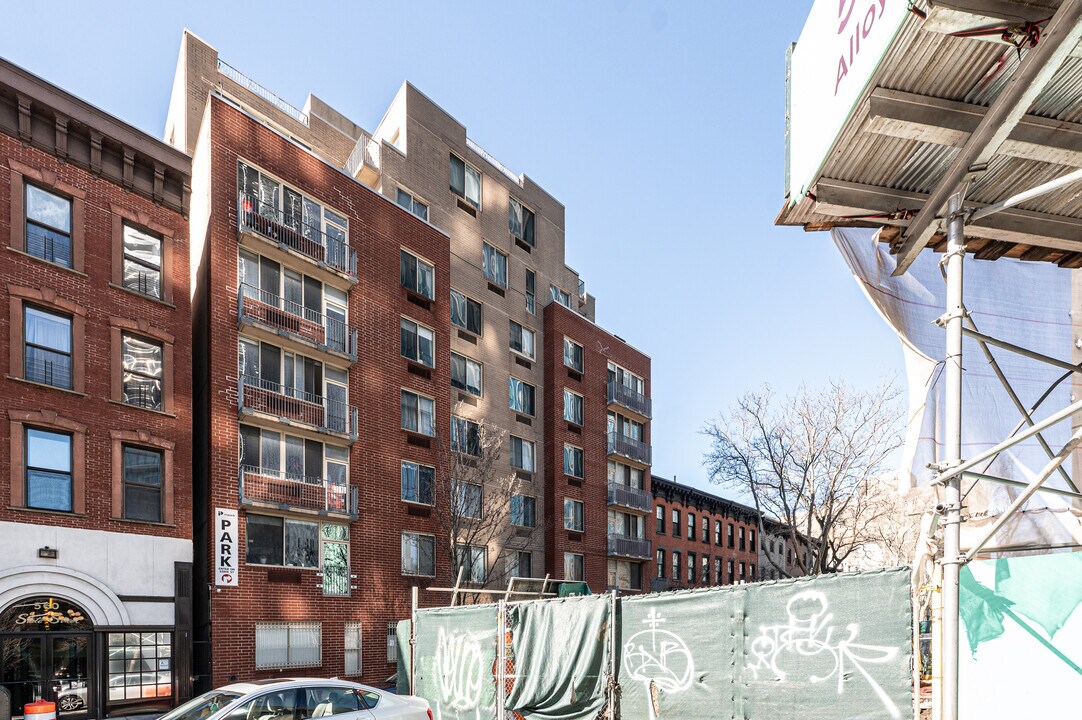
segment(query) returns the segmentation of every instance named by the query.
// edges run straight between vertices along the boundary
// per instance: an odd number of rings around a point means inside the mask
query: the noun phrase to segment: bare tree
[[[849,555],[868,540],[868,529],[891,511],[891,504],[883,502],[878,478],[884,473],[887,459],[901,445],[899,393],[890,382],[872,391],[854,391],[842,383],[833,383],[817,392],[803,388],[793,396],[778,400],[769,387],[745,394],[729,412],[708,423],[702,431],[713,442],[704,459],[711,481],[749,494],[760,514],[782,522],[794,549],[806,543],[809,553],[796,553],[795,564],[804,575],[837,572]],[[769,558],[784,578],[789,573]]]

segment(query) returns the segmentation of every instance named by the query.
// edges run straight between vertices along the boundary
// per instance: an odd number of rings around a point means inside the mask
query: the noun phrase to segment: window
[[[727,562],[727,584],[734,584],[734,561],[730,559]]]
[[[418,324],[402,316],[400,320],[401,352],[402,357],[434,369],[434,350],[435,334],[433,330]]]
[[[156,298],[162,299],[162,254],[163,244],[161,238],[133,227],[125,223],[123,227],[123,286],[138,293]]]
[[[584,559],[583,555],[574,553],[564,553],[564,579],[568,581],[575,581],[580,582],[584,581]]]
[[[714,584],[719,585],[723,584],[722,562],[723,562],[721,557],[715,557],[714,562]]]
[[[321,657],[322,639],[320,622],[277,622],[273,623],[255,623],[255,664],[257,669],[273,669],[297,667],[317,667],[322,664]],[[276,712],[294,716],[296,691],[289,690],[257,697],[253,702],[266,702],[268,712]],[[258,711],[251,717],[260,717],[264,714]]]
[[[482,519],[482,504],[483,490],[481,485],[467,482],[456,482],[455,487],[455,495],[454,500],[458,518]]]
[[[676,582],[680,581],[681,573],[681,553],[676,550],[671,551],[672,559],[672,581]]]
[[[362,671],[362,624],[358,622],[346,622],[344,628],[344,676],[359,676]]]
[[[397,624],[393,622],[388,622],[386,628],[386,638],[387,664],[397,664],[398,660],[397,633]]]
[[[403,575],[416,575],[432,577],[435,575],[435,536],[407,532],[403,532],[401,536],[401,563]]]
[[[510,339],[510,349],[513,351],[532,359],[535,357],[535,332],[512,320],[509,321],[510,329],[509,335]]]
[[[742,583],[746,580],[746,567],[745,562],[741,561],[739,564],[739,578]]]
[[[614,460],[608,460],[608,480],[612,483],[616,483],[640,490],[644,489],[644,471],[640,468],[633,467]]]
[[[534,472],[535,468],[534,457],[534,442],[515,436],[510,436],[510,462],[511,466],[528,472]]]
[[[511,497],[510,506],[510,521],[512,525],[531,528],[535,526],[535,498],[529,496],[515,495]]]
[[[564,364],[568,367],[581,373],[584,371],[584,353],[583,346],[566,337],[564,339]]]
[[[576,532],[583,532],[584,528],[584,503],[566,497],[564,505],[564,528]]]
[[[154,410],[162,410],[163,386],[163,345],[124,333],[122,337],[122,397],[124,403]]]
[[[689,512],[687,515],[687,540],[695,540],[695,515]]]
[[[680,537],[681,532],[680,517],[680,511],[676,508],[672,508],[671,513],[671,517],[672,535],[675,537]]]
[[[519,202],[512,196],[509,200],[509,230],[511,235],[521,240],[531,246],[535,248],[534,224],[534,213]]]
[[[584,453],[583,449],[565,443],[564,448],[564,471],[566,475],[581,479],[584,477]]]
[[[483,273],[485,278],[498,286],[506,288],[508,283],[507,278],[507,256],[487,243],[483,243]]]
[[[749,569],[749,577],[753,582],[756,578],[756,568],[755,564],[750,564]]]
[[[397,203],[410,212],[423,220],[428,221],[428,205],[422,202],[405,190],[397,188]]]
[[[739,550],[743,551],[746,550],[746,529],[742,525],[739,529]]]
[[[730,549],[734,547],[734,527],[732,523],[728,523],[727,530],[727,545]]]
[[[481,209],[481,177],[481,173],[458,157],[452,154],[450,158],[450,190],[477,209]]]
[[[456,545],[455,551],[457,567],[462,568],[462,577],[465,582],[481,584],[485,583],[487,572],[487,549],[483,546]]]
[[[532,553],[528,551],[516,551],[509,556],[509,576],[514,577],[529,578],[533,577],[532,568]]]
[[[321,537],[323,593],[328,596],[348,596],[350,592],[349,561],[349,529],[347,525],[340,524],[322,523],[321,528]]]
[[[509,379],[509,407],[517,412],[532,416],[534,413],[534,405],[535,387],[512,376]]]
[[[482,334],[483,321],[482,304],[453,289],[450,292],[451,302],[451,320],[452,324],[478,336]]]
[[[72,317],[49,312],[29,305],[24,305],[24,376],[26,380],[71,390],[73,377],[72,370]]]
[[[704,516],[701,523],[701,542],[709,544],[709,534],[710,522],[709,518]]]
[[[720,547],[722,545],[721,534],[722,524],[720,520],[714,520],[714,544]]]
[[[482,365],[476,361],[459,354],[451,352],[451,386],[478,397],[482,396]]]
[[[246,517],[247,525],[247,541],[246,562],[251,564],[311,568],[319,568],[319,523],[247,513]]]
[[[704,554],[701,558],[701,582],[704,584],[710,584],[710,560],[709,556]]]
[[[571,303],[569,294],[561,289],[554,285],[550,284],[550,294],[551,300],[560,304],[571,309]]]
[[[663,506],[657,505],[655,509],[656,521],[656,535],[662,535],[665,533],[665,510]]]
[[[25,184],[25,251],[29,254],[47,261],[69,268],[73,268],[72,247],[72,200],[30,184]]]
[[[155,661],[166,660],[165,667],[172,668],[172,633],[166,632],[107,633],[109,662],[108,683],[108,701],[141,700],[145,702],[147,698],[166,698],[172,696],[172,669],[161,670],[163,664]],[[219,696],[222,706],[239,696],[231,693],[223,697]],[[151,672],[145,671],[148,663],[155,665],[155,670]]]
[[[752,551],[756,551],[760,549],[756,544],[756,533],[755,529],[750,529],[749,547]]]
[[[435,299],[434,274],[434,266],[403,249],[400,253],[400,277],[402,286],[415,293],[430,299]]]
[[[408,431],[433,437],[435,433],[434,421],[435,401],[404,389],[401,392],[401,427]]]
[[[401,496],[404,501],[430,505],[434,504],[435,468],[403,460],[401,464]]]
[[[31,508],[69,512],[73,511],[72,435],[30,427],[25,428],[25,477],[26,507]]]
[[[123,446],[122,452],[123,504],[123,515],[124,519],[154,522],[163,522],[163,452],[137,447]]]
[[[687,582],[691,584],[695,583],[697,578],[696,569],[696,555],[692,552],[687,552]]]
[[[665,564],[665,549],[657,548],[655,555],[657,577],[660,579],[664,579],[666,575]]]
[[[481,457],[480,424],[458,416],[452,416],[451,427],[451,447],[453,451],[476,457]]]
[[[582,426],[583,422],[583,415],[584,411],[583,406],[584,400],[582,396],[565,388],[563,393],[564,403],[564,409],[563,416],[566,421]]]
[[[536,289],[536,276],[534,271],[527,269],[525,271],[526,284],[525,289],[526,309],[531,314],[535,313],[536,307],[535,295]]]

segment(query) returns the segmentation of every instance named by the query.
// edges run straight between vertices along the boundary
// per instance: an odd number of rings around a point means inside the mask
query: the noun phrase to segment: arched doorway
[[[24,704],[43,698],[56,702],[59,716],[72,720],[89,716],[94,709],[94,679],[91,672],[94,649],[93,624],[81,607],[70,601],[54,596],[32,596],[15,601],[0,612],[0,683],[11,695],[13,717],[21,716]]]

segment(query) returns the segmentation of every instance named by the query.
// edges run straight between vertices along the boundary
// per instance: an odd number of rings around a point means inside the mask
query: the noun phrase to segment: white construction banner
[[[238,528],[239,524],[238,513],[237,509],[215,508],[215,586],[223,586],[236,587],[239,583],[237,549]]]

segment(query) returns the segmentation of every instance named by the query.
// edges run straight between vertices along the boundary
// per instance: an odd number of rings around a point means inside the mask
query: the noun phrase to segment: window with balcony
[[[535,472],[535,464],[534,455],[535,447],[533,442],[513,435],[510,438],[510,463],[512,467],[528,472]]]
[[[238,342],[238,362],[243,394],[241,406],[250,410],[267,413],[344,434],[355,432],[356,410],[348,405],[348,375],[345,371],[268,343],[241,337]]]
[[[465,392],[478,397],[482,395],[482,364],[461,354],[451,352],[451,386]]]
[[[534,213],[513,197],[509,201],[509,230],[511,235],[532,247],[535,247],[535,237],[534,232],[535,220]]]
[[[527,312],[534,314],[536,310],[536,301],[535,297],[536,289],[536,275],[534,271],[527,269],[525,271],[525,294],[526,308]]]
[[[618,436],[632,440],[638,443],[642,443],[644,438],[644,423],[630,419],[621,414],[610,411],[607,415],[608,429],[608,433],[616,433]]]
[[[629,538],[640,539],[645,538],[645,518],[640,515],[628,513],[610,509],[608,512],[608,532],[615,533]]]
[[[452,192],[463,199],[475,208],[481,209],[482,197],[482,173],[455,155],[450,154],[450,176],[449,185]]]
[[[582,582],[585,578],[584,573],[584,556],[576,553],[564,553],[564,581]]]
[[[564,473],[569,476],[581,479],[584,477],[584,453],[583,449],[569,444],[564,444]]]
[[[510,554],[508,558],[508,573],[510,577],[529,578],[533,578],[532,567],[532,553],[528,551],[517,551]]]
[[[400,317],[400,352],[403,357],[430,368],[434,368],[434,357],[435,331],[404,317]]]
[[[422,202],[410,193],[398,187],[396,200],[399,205],[416,216],[423,220],[428,221],[428,205]]]
[[[580,501],[568,498],[565,498],[564,507],[564,528],[571,531],[580,532],[584,532],[584,504]]]
[[[613,460],[608,460],[608,478],[610,482],[617,483],[640,490],[644,489],[644,482],[645,472],[640,468],[635,467]]]
[[[151,522],[163,522],[164,489],[163,484],[163,451],[134,446],[124,445],[122,449],[122,474],[123,484],[122,493],[123,515],[124,519]]]
[[[583,424],[584,406],[584,401],[583,396],[565,388],[563,392],[564,404],[563,418],[567,421],[581,426]]]
[[[25,489],[26,507],[30,508],[68,512],[73,511],[73,434],[26,426],[24,430],[25,474]]]
[[[24,334],[24,378],[30,381],[66,389],[72,389],[72,359],[73,341],[71,316],[52,312],[30,305],[23,305]]]
[[[482,452],[480,434],[480,424],[462,417],[452,415],[451,422],[451,449],[455,452],[480,458]]]
[[[435,400],[404,389],[401,392],[401,428],[407,431],[431,437],[435,437]]]
[[[52,263],[72,269],[72,200],[43,188],[27,183],[25,187],[25,251],[29,254]]]
[[[163,410],[163,344],[125,333],[122,336],[122,398],[124,403],[148,409]]]
[[[434,504],[435,468],[408,461],[401,461],[401,497],[403,501],[421,504],[430,505]]]
[[[510,350],[531,359],[535,358],[535,332],[510,319],[509,326]]]
[[[521,495],[513,495],[510,501],[510,523],[515,526],[531,528],[535,526],[535,513],[536,501],[533,497]]]
[[[664,535],[666,531],[665,526],[665,509],[662,505],[658,505],[655,507],[656,525],[656,535]]]
[[[556,302],[570,309],[571,305],[570,295],[565,291],[550,283],[550,297],[553,302]]]
[[[483,275],[490,282],[503,288],[506,288],[508,284],[507,265],[507,256],[492,246],[487,243],[483,243]]]
[[[583,346],[567,337],[564,337],[564,365],[580,373],[584,372],[584,351]]]
[[[158,299],[162,298],[162,254],[163,247],[162,238],[124,223],[123,228],[123,286],[128,289]]]
[[[677,550],[673,550],[671,553],[671,564],[672,568],[671,577],[672,581],[676,582],[680,581],[681,575],[681,552]]]
[[[612,362],[608,362],[607,372],[609,382],[614,381],[640,395],[645,395],[645,383],[644,379],[637,375]]]
[[[456,326],[478,336],[482,336],[483,324],[483,309],[482,304],[454,289],[450,289],[451,323]]]
[[[481,485],[462,481],[456,481],[453,487],[454,505],[453,516],[471,519],[481,519],[483,512],[483,489]]]
[[[411,292],[431,300],[435,299],[434,265],[403,249],[400,252],[400,279],[401,285]]]
[[[487,574],[487,548],[483,546],[477,546],[456,544],[455,548],[456,566],[456,577],[458,568],[462,568],[462,577],[464,582],[479,584],[485,583]]]
[[[401,532],[401,566],[403,575],[435,577],[435,536],[409,532]]]
[[[535,387],[512,376],[509,379],[509,408],[525,415],[534,416]]]
[[[655,559],[657,578],[662,579],[666,578],[665,549],[658,548],[655,552]]]

